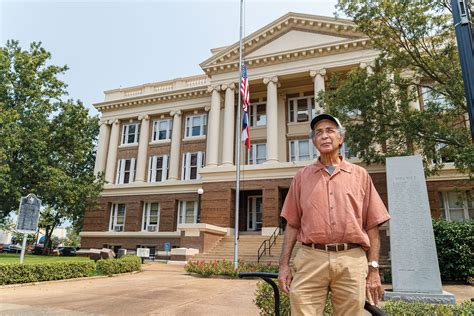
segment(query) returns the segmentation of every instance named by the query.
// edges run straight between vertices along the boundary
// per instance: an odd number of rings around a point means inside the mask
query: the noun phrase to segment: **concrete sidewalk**
[[[186,274],[182,266],[159,264],[146,264],[142,273],[122,275],[111,277],[82,280],[78,279],[65,282],[48,282],[34,285],[0,288],[0,315],[96,315],[105,314],[128,315],[258,315],[258,310],[253,302],[256,280],[216,279],[194,277]]]
[[[253,302],[256,284],[256,280],[199,278],[185,273],[182,265],[169,265],[158,263],[144,264],[144,271],[140,273],[120,275],[113,277],[101,277],[47,282],[35,284],[0,287],[0,315],[102,315],[106,314],[131,315],[258,315],[258,310]],[[474,297],[474,287],[465,285],[450,285],[443,288],[455,295],[458,302]]]

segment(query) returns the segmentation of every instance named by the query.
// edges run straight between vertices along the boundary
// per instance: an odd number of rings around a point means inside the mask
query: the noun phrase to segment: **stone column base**
[[[422,302],[434,304],[456,304],[455,296],[451,293],[444,291],[441,294],[433,293],[405,292],[395,292],[392,290],[385,290],[384,296],[384,300],[390,300],[397,301],[399,300],[411,302]]]

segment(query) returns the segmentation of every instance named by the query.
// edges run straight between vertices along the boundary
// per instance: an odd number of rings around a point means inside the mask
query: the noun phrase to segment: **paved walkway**
[[[248,280],[199,278],[187,275],[181,266],[161,264],[148,264],[143,272],[112,277],[89,279],[49,282],[41,284],[0,288],[0,315],[97,315],[104,314],[129,315],[258,315],[258,310],[253,302],[256,280]]]
[[[106,314],[125,315],[223,315],[227,316],[240,315],[258,315],[258,310],[253,302],[255,290],[256,280],[221,279],[201,278],[187,275],[181,266],[154,263],[145,265],[143,272],[112,277],[91,278],[48,282],[18,286],[12,286],[0,287],[0,315],[102,315]],[[451,285],[443,287],[445,290],[455,294],[458,302],[474,297],[474,288],[470,286]]]

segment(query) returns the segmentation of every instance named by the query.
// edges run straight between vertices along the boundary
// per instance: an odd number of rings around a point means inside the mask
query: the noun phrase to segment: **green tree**
[[[96,140],[98,132],[98,118],[89,116],[88,111],[80,101],[66,100],[68,86],[58,78],[69,68],[62,66],[50,65],[48,61],[52,56],[38,43],[32,43],[29,50],[22,50],[17,41],[8,41],[5,47],[0,47],[0,219],[18,209],[20,197],[34,192],[42,201],[43,205],[50,209],[49,215],[54,214],[55,224],[51,226],[47,235],[51,236],[53,228],[66,219],[70,220],[80,226],[84,210],[95,203],[103,185],[102,179],[96,179],[93,173]]]
[[[428,174],[438,171],[442,166],[441,159],[453,161],[457,168],[470,173],[474,172],[474,149],[468,127],[468,116],[452,18],[449,6],[443,1],[423,0],[419,1],[403,0],[392,1],[378,0],[365,0],[359,1],[339,0],[338,10],[354,20],[360,31],[371,38],[374,48],[381,52],[373,68],[373,74],[364,69],[355,69],[343,80],[337,76],[330,79],[332,89],[320,95],[328,111],[340,117],[348,131],[347,138],[350,147],[366,163],[384,163],[386,157],[402,155],[421,154]],[[409,103],[416,100],[418,91],[428,91],[433,96],[424,105],[422,111],[414,110]]]
[[[81,245],[80,244],[81,239],[79,235],[79,232],[73,227],[67,227],[66,230],[66,237],[65,246],[77,247]]]

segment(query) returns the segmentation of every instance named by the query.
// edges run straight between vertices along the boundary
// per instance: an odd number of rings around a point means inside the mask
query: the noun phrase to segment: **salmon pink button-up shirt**
[[[370,243],[367,233],[370,229],[387,221],[390,217],[385,206],[375,188],[367,171],[361,167],[348,162],[341,158],[341,161],[331,175],[319,160],[299,171],[294,178],[286,198],[281,215],[292,227],[299,228],[297,240],[303,243],[329,244],[334,243],[352,243],[359,244],[366,249],[370,248]]]

